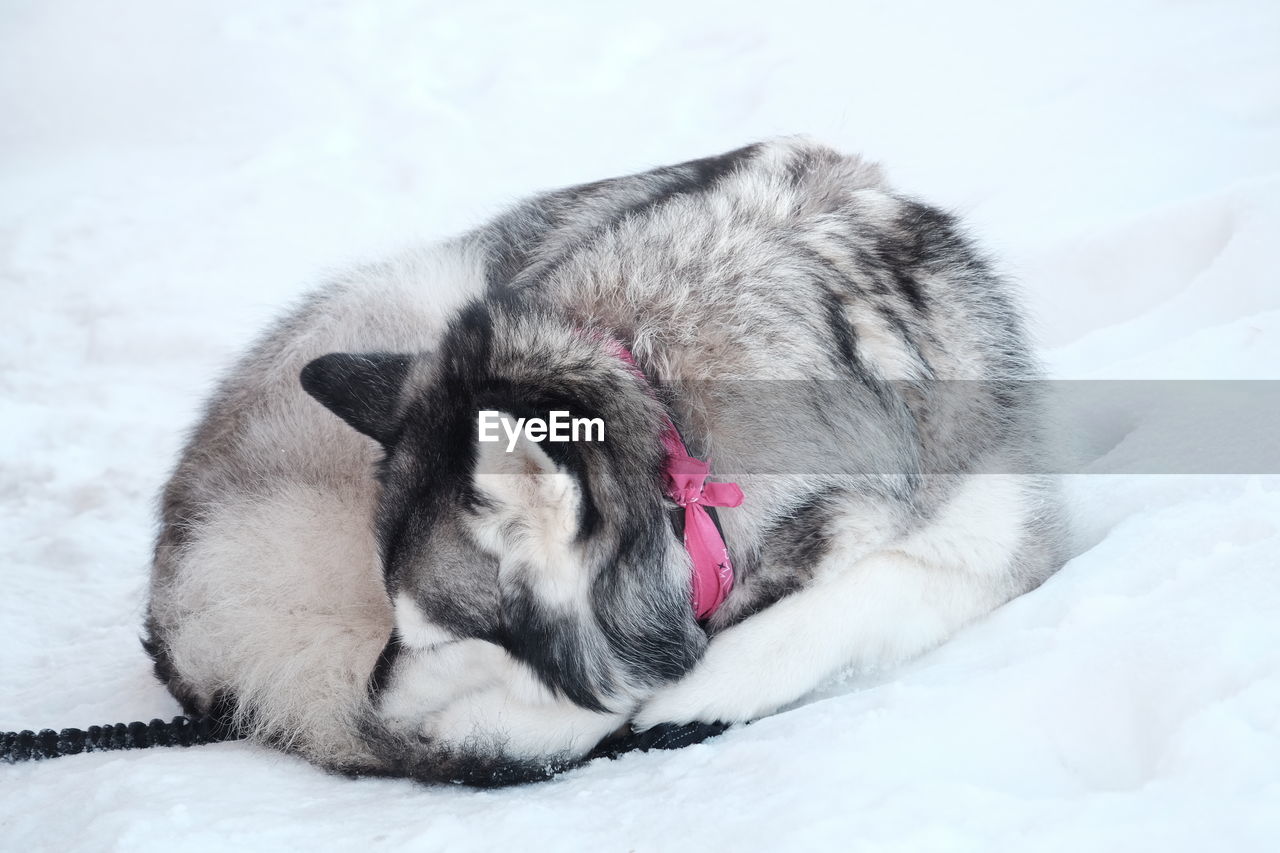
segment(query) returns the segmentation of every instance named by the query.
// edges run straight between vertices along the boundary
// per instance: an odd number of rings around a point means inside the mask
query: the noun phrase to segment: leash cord
[[[178,716],[167,722],[154,718],[150,723],[138,722],[91,726],[87,729],[65,728],[60,731],[45,729],[37,733],[30,730],[0,733],[0,761],[10,764],[25,761],[50,759],[78,753],[137,749],[166,746],[189,746],[241,739],[245,736],[224,718],[207,716]]]

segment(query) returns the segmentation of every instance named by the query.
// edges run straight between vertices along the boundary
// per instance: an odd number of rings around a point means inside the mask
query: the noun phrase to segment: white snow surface
[[[1280,371],[1280,3],[1084,0],[1061,4],[873,2],[417,3],[9,0],[0,9],[0,730],[87,725],[177,714],[138,645],[157,493],[214,377],[271,316],[332,269],[470,227],[526,193],[723,151],[774,134],[803,133],[884,162],[897,186],[958,211],[1026,289],[1045,357],[1058,378],[1276,378]],[[1109,476],[1105,446],[1085,473],[1068,479],[1075,556],[1056,577],[912,664],[891,672],[852,674],[793,709],[688,749],[597,762],[544,784],[491,792],[329,776],[297,759],[246,744],[102,754],[0,767],[0,848],[19,850],[322,849],[417,850],[1277,850],[1280,838],[1280,477]]]

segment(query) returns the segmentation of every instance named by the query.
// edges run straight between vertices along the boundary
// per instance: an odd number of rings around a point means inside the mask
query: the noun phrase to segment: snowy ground
[[[137,645],[156,492],[213,376],[269,316],[328,269],[468,226],[524,192],[716,152],[777,133],[802,132],[885,161],[899,186],[960,210],[1027,287],[1047,358],[1059,377],[1280,378],[1280,6],[1272,3],[1099,1],[1023,4],[649,2],[608,10],[604,4],[257,2],[46,2],[3,3],[0,33],[0,729],[78,726],[176,713]],[[1273,850],[1280,840],[1280,477],[1110,477],[1105,445],[1084,476],[1070,478],[1077,555],[1054,580],[901,671],[852,677],[799,708],[686,750],[597,763],[541,786],[487,793],[328,777],[297,760],[246,745],[84,756],[0,769],[0,847],[12,849],[410,849]]]

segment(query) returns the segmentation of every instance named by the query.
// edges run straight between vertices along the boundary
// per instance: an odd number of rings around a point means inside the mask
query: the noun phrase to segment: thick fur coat
[[[957,629],[1040,583],[1059,566],[1061,534],[1052,483],[1033,474],[1041,437],[1036,368],[1016,297],[948,215],[890,190],[875,166],[806,141],[780,140],[666,168],[539,195],[464,237],[361,270],[318,291],[267,333],[221,383],[165,491],[146,641],[160,676],[189,710],[231,712],[258,737],[329,768],[491,784],[536,778],[573,763],[625,726],[746,721],[782,708],[843,669],[889,666],[937,645]],[[740,482],[747,501],[717,515],[738,575],[728,601],[703,625],[689,605],[690,564],[661,482],[660,424],[665,411],[718,478]],[[603,442],[477,443],[478,411],[542,417],[555,408],[605,422]],[[620,340],[632,351],[648,382],[640,381],[603,341]]]

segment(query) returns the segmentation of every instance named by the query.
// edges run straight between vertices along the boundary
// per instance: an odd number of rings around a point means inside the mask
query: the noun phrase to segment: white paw
[[[391,730],[427,739],[437,744],[452,747],[493,745],[509,758],[534,759],[550,756],[582,756],[626,721],[626,713],[602,713],[586,710],[547,689],[533,673],[494,644],[478,640],[465,640],[404,652],[379,700],[378,711]]]
[[[684,724],[695,722],[710,723],[733,723],[744,722],[763,715],[772,710],[752,688],[749,680],[742,678],[742,674],[719,675],[713,667],[699,666],[685,678],[660,690],[643,705],[635,715],[632,722],[637,729],[644,730],[663,723]]]
[[[542,702],[530,703],[515,695],[503,684],[465,696],[424,724],[422,733],[438,742],[455,745],[471,742],[500,744],[504,754],[514,757],[531,758],[566,755],[576,758],[586,754],[603,739],[625,722],[625,714],[599,713],[583,709],[567,700],[548,697]]]

